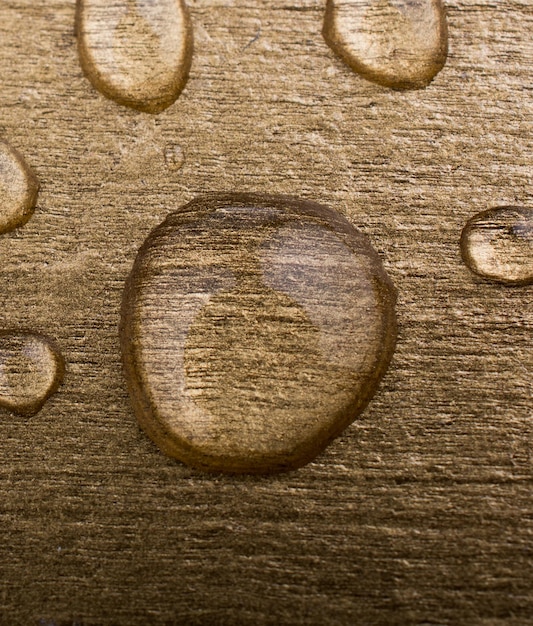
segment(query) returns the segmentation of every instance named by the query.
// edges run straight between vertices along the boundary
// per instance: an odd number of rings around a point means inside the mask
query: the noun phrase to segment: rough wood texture
[[[172,214],[150,234],[140,250],[127,283],[122,307],[121,338],[126,377],[139,423],[165,453],[199,469],[238,473],[261,473],[294,469],[312,460],[361,413],[371,399],[391,359],[396,337],[395,290],[367,238],[330,207],[288,197],[251,194],[230,194],[198,198]]]
[[[462,262],[458,243],[461,230],[471,215],[493,206],[532,204],[533,110],[531,83],[533,8],[530,0],[450,0],[447,4],[450,51],[446,65],[426,90],[397,93],[363,80],[338,59],[322,39],[324,3],[318,0],[198,0],[189,3],[196,43],[190,78],[178,101],[157,117],[121,107],[96,92],[81,72],[74,36],[75,2],[62,0],[11,0],[0,3],[0,66],[3,72],[0,129],[5,140],[19,149],[42,183],[35,215],[24,227],[0,238],[1,327],[37,329],[57,338],[68,362],[64,385],[31,420],[1,413],[0,622],[12,626],[45,623],[121,626],[184,624],[367,624],[526,625],[532,616],[532,288],[495,285],[473,275]],[[207,191],[238,191],[297,195],[333,206],[368,235],[398,290],[399,338],[391,365],[368,409],[318,459],[300,470],[271,477],[211,477],[166,458],[136,425],[121,369],[117,324],[124,282],[140,246],[152,228],[186,202]],[[170,169],[180,146],[186,158],[181,169]]]

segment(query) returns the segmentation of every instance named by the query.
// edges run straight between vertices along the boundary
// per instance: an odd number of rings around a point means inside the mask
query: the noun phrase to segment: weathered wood
[[[0,126],[3,138],[19,150],[42,183],[35,214],[24,227],[0,237],[0,327],[27,328],[55,337],[68,362],[64,384],[33,419],[1,413],[0,518],[0,623],[24,626],[41,623],[128,626],[152,624],[409,624],[526,625],[533,612],[531,460],[532,438],[532,288],[495,285],[472,274],[462,261],[458,242],[463,226],[475,213],[494,206],[532,205],[533,107],[531,84],[533,9],[530,0],[447,1],[450,50],[447,63],[427,89],[398,94],[360,78],[331,51],[321,35],[325,4],[320,0],[198,0],[188,2],[196,41],[189,81],[176,103],[156,117],[122,107],[96,92],[81,71],[74,34],[75,2],[62,0],[11,0],[0,3],[0,64],[2,79]],[[269,477],[208,476],[165,457],[137,426],[122,374],[118,334],[119,312],[124,283],[143,240],[171,212],[205,191],[251,191],[299,196],[335,207],[370,238],[398,290],[399,342],[387,373],[366,411],[313,462],[296,471]],[[170,168],[181,148],[186,159],[180,169]]]

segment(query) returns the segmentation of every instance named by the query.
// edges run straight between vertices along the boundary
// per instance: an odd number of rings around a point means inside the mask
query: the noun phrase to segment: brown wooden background
[[[122,108],[97,94],[80,72],[73,31],[75,0],[5,0],[0,3],[0,133],[26,156],[43,184],[36,213],[26,227],[0,238],[0,325],[38,330],[57,337],[69,364],[65,384],[38,416],[27,419],[0,414],[0,621],[1,625],[290,624],[469,624],[495,626],[533,623],[532,386],[533,288],[505,288],[474,278],[461,262],[457,243],[463,223],[475,212],[499,204],[532,205],[533,5],[530,0],[448,0],[450,55],[446,67],[426,91],[395,93],[364,81],[337,60],[321,38],[323,0],[188,0],[196,37],[190,81],[176,105],[155,117]],[[297,195],[334,206],[369,235],[399,290],[399,341],[393,363],[373,402],[360,419],[316,461],[297,472],[271,477],[209,477],[163,457],[135,424],[121,372],[117,328],[122,285],[145,235],[171,211],[204,191],[254,191]],[[183,168],[175,167],[177,145],[185,152]]]

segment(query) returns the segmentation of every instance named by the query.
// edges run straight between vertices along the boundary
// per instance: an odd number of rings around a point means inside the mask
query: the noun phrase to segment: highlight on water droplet
[[[83,70],[93,85],[106,96],[121,104],[149,113],[159,113],[172,104],[180,94],[187,80],[192,58],[192,30],[185,0],[77,0],[76,26],[80,59]]]
[[[366,237],[333,209],[308,201],[285,197],[249,194],[234,194],[199,198],[172,214],[148,236],[138,255],[124,293],[120,330],[124,367],[133,405],[140,425],[165,453],[193,466],[211,471],[256,473],[294,469],[313,459],[360,414],[372,397],[387,368],[395,346],[395,290],[377,254]]]
[[[2,330],[0,334],[0,407],[4,408],[21,415],[30,416],[39,412],[46,401],[59,387],[62,381],[65,369],[64,360],[58,347],[53,340],[43,335],[29,332]]]
[[[0,142],[0,234],[3,234],[23,225],[30,219],[33,214],[37,200],[39,184],[34,174],[19,152],[4,142]]]
[[[328,45],[355,71],[365,78],[378,84],[398,90],[425,88],[443,67],[446,61],[448,49],[448,34],[445,10],[441,0],[327,0],[323,31],[323,35]]]
[[[463,229],[460,244],[463,260],[473,272],[487,279],[508,284],[519,285],[533,284],[533,209],[509,206],[490,209],[477,214],[470,219]]]

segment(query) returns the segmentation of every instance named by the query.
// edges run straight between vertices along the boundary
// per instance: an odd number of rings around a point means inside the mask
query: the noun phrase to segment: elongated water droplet
[[[77,0],[77,29],[79,53],[82,67],[92,84],[106,96],[122,104],[145,112],[158,113],[168,107],[176,100],[186,83],[192,56],[192,31],[187,8],[183,0]]]
[[[58,348],[54,341],[43,335],[31,333],[5,330],[0,332],[0,406],[18,414],[27,415],[32,415],[38,412],[47,400],[58,388],[61,383],[64,373],[64,361]]]
[[[445,11],[441,0],[327,0],[323,32],[326,42],[351,68],[369,80],[394,89],[415,89],[427,86],[444,65],[447,57],[448,39]]]
[[[35,176],[20,154],[6,143],[0,141],[0,235],[26,223],[32,215],[36,204],[39,185]]]
[[[307,201],[245,194],[198,199],[172,214],[150,234],[138,255],[124,294],[121,333],[124,365],[134,408],[141,425],[166,454],[199,468],[231,472],[264,472],[295,468],[312,459],[360,413],[371,398],[388,365],[395,343],[395,291],[376,253],[364,236],[332,209]]]
[[[468,221],[462,232],[460,245],[464,261],[472,271],[487,279],[510,284],[524,285],[533,283],[533,209],[514,207],[502,207],[488,210],[477,214]]]

